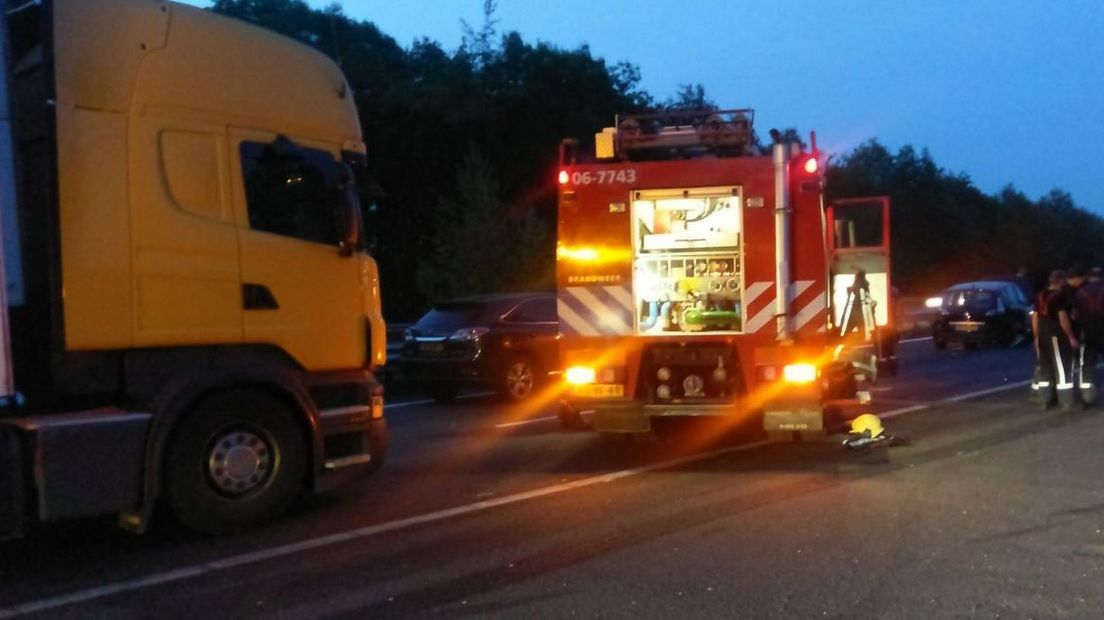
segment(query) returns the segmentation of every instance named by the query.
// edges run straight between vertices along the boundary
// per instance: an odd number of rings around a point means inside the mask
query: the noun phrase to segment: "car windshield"
[[[414,327],[419,331],[436,332],[454,331],[462,328],[475,326],[485,307],[483,303],[473,302],[438,302],[430,311],[417,321]]]
[[[992,291],[981,289],[967,289],[963,290],[952,290],[947,292],[944,296],[943,305],[950,308],[961,307],[965,307],[969,309],[979,309],[986,310],[990,308],[995,304],[996,294]]]

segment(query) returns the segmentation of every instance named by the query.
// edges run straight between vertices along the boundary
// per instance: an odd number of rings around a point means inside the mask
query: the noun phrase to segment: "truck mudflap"
[[[25,467],[25,460],[19,435],[15,429],[0,425],[0,541],[19,537],[23,534],[28,522],[28,499],[25,483],[26,476]]]

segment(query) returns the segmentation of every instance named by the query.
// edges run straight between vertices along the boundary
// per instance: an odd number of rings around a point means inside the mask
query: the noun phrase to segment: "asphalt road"
[[[1104,617],[1104,484],[1104,416],[1094,410],[1067,413],[1035,410],[1024,402],[1032,358],[1028,348],[937,355],[924,340],[903,344],[901,375],[875,385],[873,410],[886,414],[886,427],[909,443],[888,450],[888,461],[843,450],[837,440],[779,444],[702,432],[677,442],[606,440],[590,433],[559,431],[550,407],[508,408],[487,397],[466,398],[451,406],[415,402],[388,406],[393,433],[390,460],[377,477],[314,499],[265,530],[234,537],[204,540],[165,527],[138,538],[115,530],[110,521],[96,520],[46,527],[21,541],[0,545],[0,617],[408,617],[901,617]]]

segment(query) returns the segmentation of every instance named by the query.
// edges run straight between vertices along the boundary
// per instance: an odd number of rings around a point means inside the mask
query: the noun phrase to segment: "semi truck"
[[[377,266],[364,249],[358,189],[365,179],[366,151],[350,86],[337,66],[318,51],[257,27],[185,5],[157,0],[8,0],[0,25],[0,222],[3,244],[0,299],[0,538],[19,536],[35,523],[116,514],[121,527],[143,532],[157,506],[165,506],[187,527],[212,534],[241,530],[274,518],[305,493],[369,473],[382,464],[388,442],[381,387],[372,371],[385,363],[386,342]]]
[[[594,136],[594,150],[584,152],[576,138],[561,143],[558,177],[557,299],[566,390],[559,415],[566,426],[580,426],[586,411],[595,430],[607,433],[643,433],[657,430],[667,419],[708,416],[739,424],[754,420],[769,434],[782,438],[821,435],[848,420],[869,398],[869,383],[896,367],[889,256],[889,201],[883,197],[826,202],[823,160],[812,133],[810,150],[772,130],[772,144],[763,147],[754,132],[754,110],[727,110],[682,110],[624,116]]]

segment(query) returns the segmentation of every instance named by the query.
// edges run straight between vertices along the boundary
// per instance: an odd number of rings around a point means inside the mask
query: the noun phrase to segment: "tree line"
[[[589,139],[619,113],[650,111],[665,107],[713,106],[701,85],[688,85],[661,101],[642,88],[639,67],[627,62],[610,63],[594,56],[586,45],[573,50],[527,41],[517,32],[497,32],[494,0],[485,0],[483,23],[475,27],[465,24],[461,45],[453,52],[424,37],[405,49],[370,22],[347,17],[337,4],[317,11],[300,0],[215,0],[211,10],[268,28],[321,50],[341,66],[353,91],[369,152],[369,171],[375,183],[366,189],[366,222],[384,288],[385,316],[392,320],[413,320],[434,299],[481,292],[552,289],[554,281],[557,144],[565,137],[579,137],[587,149]],[[983,195],[965,175],[949,173],[935,165],[928,153],[905,146],[896,155],[872,140],[828,166],[829,190],[835,197],[886,194],[892,198],[894,277],[904,294],[922,294],[963,278],[1011,272],[1024,266],[1039,278],[1051,266],[1104,262],[1104,221],[1080,208],[1060,189],[1034,201],[1010,186],[995,196]]]

